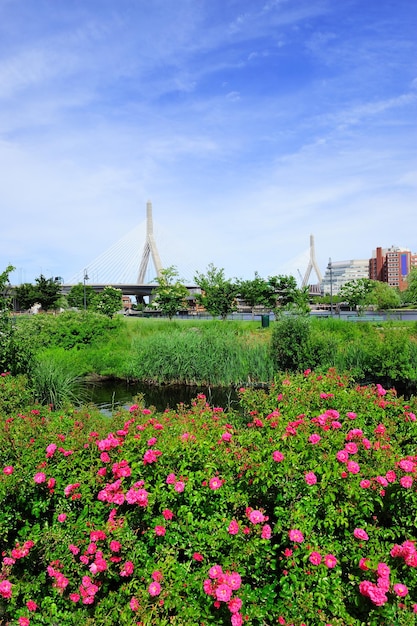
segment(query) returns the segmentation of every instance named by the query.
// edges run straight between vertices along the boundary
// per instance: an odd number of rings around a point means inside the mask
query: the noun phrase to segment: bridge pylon
[[[153,232],[152,202],[148,201],[146,206],[147,206],[146,237],[137,279],[137,284],[145,284],[145,277],[149,262],[150,255],[152,255],[152,260],[158,277],[160,277],[162,269],[162,263],[157,248]]]
[[[312,270],[314,269],[319,283],[323,282],[322,281],[322,276],[316,260],[315,252],[314,237],[313,235],[310,235],[310,256],[309,261],[302,283],[302,287],[307,287],[308,283]]]

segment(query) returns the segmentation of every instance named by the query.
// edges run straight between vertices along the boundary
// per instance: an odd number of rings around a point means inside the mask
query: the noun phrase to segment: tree
[[[272,298],[271,307],[285,309],[301,313],[307,313],[310,309],[308,303],[308,288],[306,287],[299,289],[295,278],[290,275],[276,275],[268,278],[268,284],[270,285],[272,292]]]
[[[83,283],[78,283],[72,287],[67,297],[67,301],[69,306],[79,309],[83,309],[86,303],[86,309],[93,308],[96,297],[96,293],[91,285],[85,285],[85,287]]]
[[[360,278],[344,283],[339,290],[339,294],[341,301],[347,302],[350,308],[358,308],[358,314],[362,313],[364,308],[372,302],[371,294],[373,290],[373,283],[376,281],[366,278]]]
[[[177,271],[174,265],[160,271],[160,276],[155,279],[158,285],[152,292],[153,297],[152,306],[156,306],[162,313],[171,319],[178,312],[183,309],[187,308],[187,301],[188,291],[184,284],[179,280]]]
[[[37,291],[34,285],[30,283],[23,283],[15,289],[16,300],[20,310],[27,310],[31,308],[38,300],[38,296]]]
[[[0,372],[10,372],[13,374],[23,373],[29,369],[32,357],[32,349],[29,343],[21,340],[16,335],[16,327],[12,322],[10,313],[12,306],[12,298],[10,288],[9,274],[14,271],[15,267],[8,265],[4,272],[0,273]]]
[[[417,306],[417,268],[413,268],[407,277],[407,288],[403,293],[403,297],[404,303],[408,305],[412,305]]]
[[[196,283],[201,289],[201,294],[197,294],[196,299],[212,316],[220,316],[224,321],[230,313],[236,310],[236,298],[238,294],[238,286],[229,279],[225,279],[224,268],[218,269],[213,264],[209,264],[206,274],[197,273],[194,279]]]
[[[46,279],[42,274],[37,278],[35,280],[36,284],[35,288],[36,294],[36,300],[46,312],[51,308],[56,308],[59,300],[61,296],[60,291],[60,284],[52,278]]]
[[[113,317],[113,315],[122,309],[122,291],[111,286],[106,286],[100,294],[99,294],[94,302],[94,306],[97,312],[101,313],[109,317]]]
[[[270,284],[264,279],[259,276],[257,272],[255,272],[255,277],[251,280],[241,280],[237,282],[238,294],[252,310],[252,320],[254,317],[254,308],[258,305],[270,308],[273,308],[274,295],[274,291]]]
[[[372,290],[369,297],[373,304],[380,310],[392,309],[398,307],[401,303],[401,299],[398,291],[387,283],[379,281],[373,281],[373,285]]]

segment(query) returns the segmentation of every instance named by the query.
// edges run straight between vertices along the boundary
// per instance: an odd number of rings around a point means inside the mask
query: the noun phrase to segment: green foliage
[[[32,394],[27,385],[27,377],[23,375],[14,376],[9,373],[2,373],[0,376],[0,415],[4,418],[14,414],[31,403],[33,399]]]
[[[10,312],[12,304],[12,298],[10,294],[9,274],[14,270],[14,266],[8,266],[4,272],[0,274],[0,373],[9,372],[13,374],[25,373],[30,365],[32,354],[32,347],[30,342],[20,341],[16,331],[15,321],[11,316]]]
[[[273,328],[272,341],[272,356],[276,371],[299,371],[311,366],[310,343],[310,320],[303,316],[289,314],[281,317],[275,324]]]
[[[15,288],[16,301],[18,306],[18,310],[27,310],[31,308],[38,300],[38,293],[34,285],[30,283],[24,283]]]
[[[94,305],[96,298],[96,294],[92,286],[87,284],[85,285],[82,283],[78,283],[77,285],[73,285],[67,297],[68,306],[76,308],[80,310],[85,309],[92,309]]]
[[[361,278],[346,282],[339,290],[339,296],[342,302],[347,302],[350,308],[358,308],[359,313],[363,311],[364,307],[372,303],[372,293],[375,287],[374,283],[377,282],[366,278]]]
[[[57,308],[57,304],[60,298],[60,283],[52,278],[46,279],[42,274],[37,278],[35,280],[36,284],[34,288],[36,295],[36,301],[40,303],[42,309],[46,311],[52,308]]]
[[[237,284],[239,297],[243,299],[246,304],[252,308],[252,318],[254,314],[254,308],[257,306],[262,306],[268,308],[274,308],[275,304],[275,295],[273,287],[271,286],[269,282],[259,276],[257,272],[255,272],[255,277],[251,280],[240,280]]]
[[[405,304],[417,306],[417,268],[412,268],[407,278],[407,289],[403,292],[403,296]]]
[[[60,367],[52,360],[42,360],[38,359],[33,362],[28,376],[30,387],[34,400],[43,405],[49,405],[53,410],[57,410],[61,409],[70,403],[76,404],[81,402],[83,395],[81,379]]]
[[[111,318],[118,312],[122,309],[122,291],[111,286],[106,286],[101,293],[98,294],[92,305],[97,312],[107,316]]]
[[[196,283],[200,288],[202,293],[197,295],[197,301],[214,317],[219,315],[224,321],[229,314],[236,310],[236,298],[238,294],[238,285],[225,277],[223,268],[218,270],[212,263],[208,267],[206,274],[197,273],[194,279]]]
[[[111,336],[123,326],[124,322],[123,318],[109,318],[101,314],[88,311],[87,313],[74,311],[66,311],[56,316],[35,315],[17,320],[17,333],[19,342],[31,342],[32,346],[39,350],[53,346],[68,349],[79,349],[92,344],[100,340],[104,342],[109,340]]]
[[[3,622],[17,625],[19,617],[30,617],[31,624],[130,626],[134,624],[188,626],[239,624],[301,626],[367,626],[415,624],[416,583],[417,508],[415,442],[417,436],[416,401],[406,402],[379,386],[351,387],[346,379],[333,371],[320,375],[277,376],[269,391],[240,390],[241,413],[226,413],[207,404],[205,396],[198,396],[191,406],[159,414],[139,403],[106,419],[90,408],[51,413],[48,407],[23,408],[0,425],[0,531],[3,561],[0,594],[8,596],[4,581],[11,582],[11,595],[1,600]],[[33,612],[27,607],[28,600],[38,605]],[[220,592],[231,593],[232,604]]]
[[[174,266],[161,270],[160,276],[155,279],[158,285],[152,292],[153,297],[152,306],[154,306],[170,319],[178,312],[187,308],[187,301],[188,291],[184,284],[178,278],[179,275]]]
[[[132,341],[131,359],[129,377],[142,380],[168,383],[222,385],[240,384],[250,382],[270,380],[273,374],[272,364],[269,355],[269,346],[267,342],[251,340],[247,332],[241,336],[237,335],[235,323],[213,322],[194,325],[169,324],[169,331],[136,338]]]
[[[373,286],[370,295],[371,304],[375,304],[378,310],[382,310],[393,309],[399,307],[401,303],[401,299],[398,290],[392,287],[387,283],[377,281],[373,281]]]
[[[296,279],[291,275],[280,275],[276,276],[268,277],[268,282],[273,292],[274,306],[280,308],[284,308],[290,305],[296,304],[300,296],[300,290],[298,289]]]

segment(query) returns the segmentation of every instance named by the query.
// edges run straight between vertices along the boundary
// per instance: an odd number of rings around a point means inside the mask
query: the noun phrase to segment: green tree
[[[251,280],[241,280],[237,282],[238,293],[239,297],[243,299],[246,304],[251,307],[252,313],[252,320],[254,317],[254,309],[257,305],[269,308],[273,308],[274,296],[274,291],[270,284],[265,279],[261,278],[257,272],[255,272],[255,277]]]
[[[187,308],[187,302],[188,290],[178,277],[178,272],[174,266],[161,270],[160,276],[155,279],[158,285],[152,292],[153,297],[152,305],[159,309],[165,315],[171,319],[179,311]]]
[[[209,264],[206,275],[198,272],[194,278],[196,284],[201,288],[201,294],[197,294],[196,299],[212,316],[220,316],[223,320],[237,308],[236,299],[239,290],[238,285],[225,277],[223,268],[219,269],[212,264]]]
[[[29,343],[18,339],[16,335],[16,327],[11,317],[12,300],[11,289],[9,278],[9,274],[14,271],[15,267],[8,265],[4,272],[0,273],[0,372],[10,372],[14,374],[24,373],[29,369],[32,356],[32,351]]]
[[[372,303],[376,305],[379,310],[383,310],[392,309],[398,307],[401,303],[401,299],[398,291],[387,283],[379,281],[373,281],[373,285],[372,290],[369,296]]]
[[[119,311],[122,309],[122,291],[111,286],[106,286],[101,293],[98,294],[94,302],[94,307],[96,311],[105,315],[111,318]]]
[[[268,278],[268,284],[270,285],[272,294],[271,301],[271,306],[276,309],[284,309],[299,313],[305,313],[309,312],[310,308],[308,303],[309,299],[308,291],[308,287],[306,287],[299,289],[295,278],[290,275],[276,275]]]
[[[83,309],[85,303],[87,309],[93,308],[96,297],[96,293],[91,285],[85,285],[85,287],[83,283],[78,283],[72,287],[67,297],[68,306],[73,307],[79,309]]]
[[[417,268],[413,268],[409,274],[407,278],[407,287],[405,291],[404,291],[402,295],[404,303],[408,305],[412,305],[417,306]]]
[[[60,284],[52,278],[46,279],[42,274],[37,278],[35,280],[36,284],[35,288],[36,294],[36,300],[40,305],[46,311],[52,308],[56,308],[59,300],[61,296],[60,291]]]
[[[366,278],[361,278],[346,282],[339,290],[339,295],[342,302],[347,302],[350,308],[355,308],[358,310],[358,314],[361,314],[366,306],[372,303],[371,295],[373,290],[373,283],[376,281]]]
[[[38,300],[38,296],[37,291],[34,285],[30,283],[24,283],[16,287],[15,291],[16,299],[18,306],[20,310],[27,310],[31,308]]]

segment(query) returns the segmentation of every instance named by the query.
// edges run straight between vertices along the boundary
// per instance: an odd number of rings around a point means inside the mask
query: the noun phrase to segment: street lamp
[[[83,283],[84,289],[84,310],[88,309],[87,308],[86,288],[86,281],[90,279],[89,278],[86,268],[84,271]]]
[[[329,260],[327,268],[329,270],[330,276],[330,311],[331,317],[333,314],[333,294],[332,267],[332,262],[330,257]]]

